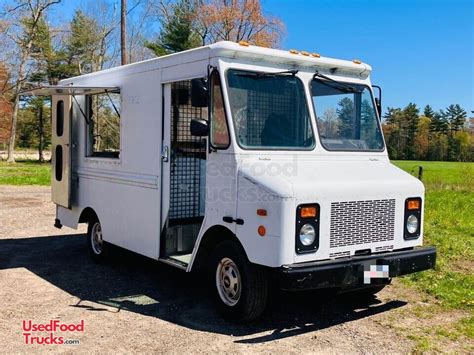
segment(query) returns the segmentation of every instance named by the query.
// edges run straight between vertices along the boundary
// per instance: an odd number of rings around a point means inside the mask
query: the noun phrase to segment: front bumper
[[[435,266],[436,256],[436,249],[433,247],[425,247],[410,250],[398,251],[365,256],[356,256],[345,259],[304,263],[284,266],[279,269],[279,280],[280,288],[287,290],[301,290],[325,288],[332,288],[347,289],[368,286],[364,281],[364,271],[368,271],[371,265],[388,265],[389,269],[389,278],[416,272],[432,268]],[[384,279],[374,279],[372,283],[383,283]],[[384,281],[387,283],[388,279]]]

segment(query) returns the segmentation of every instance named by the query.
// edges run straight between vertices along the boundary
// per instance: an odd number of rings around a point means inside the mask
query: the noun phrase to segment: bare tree
[[[121,64],[123,65],[127,64],[127,60],[126,41],[127,34],[126,29],[126,21],[127,1],[125,0],[121,0]]]
[[[19,106],[20,93],[27,78],[28,74],[27,68],[31,53],[37,27],[40,20],[45,14],[48,8],[55,4],[59,4],[61,0],[17,0],[14,5],[5,10],[6,23],[2,35],[8,37],[18,56],[17,58],[18,62],[10,66],[16,69],[13,85],[11,86],[13,105],[7,161],[14,162],[14,152],[17,121]]]
[[[283,22],[279,18],[273,17],[264,13],[259,0],[196,0],[195,11],[195,19],[196,27],[202,40],[202,44],[213,43],[221,40],[225,40],[238,42],[244,40],[260,46],[273,47],[277,47],[281,40],[284,30]]]
[[[138,0],[135,5],[128,10],[128,14],[132,15],[128,17],[127,33],[128,45],[128,63],[132,63],[138,61],[148,59],[152,57],[151,51],[147,48],[145,46],[146,39],[152,37],[151,29],[151,25],[154,20],[156,20],[156,10],[155,5],[152,1],[142,0]],[[131,14],[134,9],[138,7],[140,4],[141,6],[132,14]]]

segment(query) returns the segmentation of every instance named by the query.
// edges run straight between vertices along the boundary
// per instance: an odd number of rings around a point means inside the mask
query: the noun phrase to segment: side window
[[[87,155],[93,157],[103,157],[118,158],[120,153],[120,93],[101,93],[87,96],[87,113],[89,121],[87,138],[88,142],[88,151]]]
[[[63,135],[64,127],[64,101],[60,99],[57,103],[56,110],[56,134],[59,138]]]
[[[220,78],[218,72],[214,71],[211,76],[211,124],[210,131],[211,145],[216,148],[222,148],[224,149],[228,147],[230,143],[229,133],[227,123],[223,96]]]

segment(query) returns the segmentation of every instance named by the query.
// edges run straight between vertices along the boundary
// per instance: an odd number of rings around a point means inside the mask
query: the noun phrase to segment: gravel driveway
[[[396,286],[389,286],[375,298],[365,301],[357,301],[347,296],[327,300],[314,293],[273,293],[270,307],[262,319],[255,324],[234,325],[221,320],[212,307],[201,279],[151,260],[122,251],[116,251],[108,265],[95,265],[88,257],[82,228],[78,231],[65,228],[58,230],[53,227],[55,206],[50,202],[50,188],[0,186],[0,336],[1,352],[51,351],[58,352],[171,352],[175,353],[244,352],[288,353],[319,352],[343,353],[352,352],[388,352],[407,353],[413,348],[413,343],[384,324],[384,319],[396,315],[398,310],[409,306],[408,300],[399,294]],[[22,320],[46,323],[53,319],[59,319],[63,323],[78,323],[84,321],[84,332],[64,333],[65,338],[80,341],[78,345],[26,345],[22,329]]]

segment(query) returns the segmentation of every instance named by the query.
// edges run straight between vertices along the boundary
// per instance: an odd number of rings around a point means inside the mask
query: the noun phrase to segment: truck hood
[[[419,180],[393,165],[387,160],[339,160],[335,161],[300,159],[275,159],[247,158],[239,166],[239,178],[246,179],[276,197],[295,199],[301,201],[336,200],[345,200],[352,197],[356,198],[363,193],[365,199],[375,197],[397,195],[401,193],[416,196],[424,194],[424,186]]]

